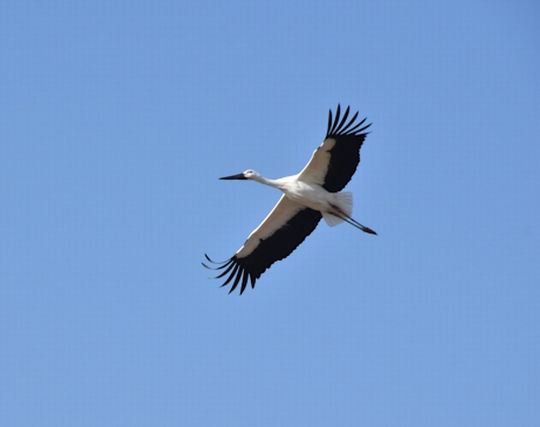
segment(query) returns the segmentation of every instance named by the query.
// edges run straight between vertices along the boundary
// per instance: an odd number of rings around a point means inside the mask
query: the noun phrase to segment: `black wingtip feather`
[[[220,270],[225,268],[229,266],[233,261],[234,260],[230,259],[221,263],[218,263],[213,261],[205,255],[206,256],[208,261],[212,262],[213,264],[218,265],[217,267],[213,267],[208,265],[204,262],[201,262],[202,266],[203,266],[208,269],[213,270]]]
[[[227,279],[221,286],[221,287],[225,287],[233,278],[237,272],[240,267],[238,264],[235,264],[233,269],[230,273],[229,277]]]
[[[354,115],[349,121],[347,125],[340,131],[342,132],[347,132],[348,128],[353,124],[359,113],[358,110]]]
[[[237,273],[233,284],[230,290],[229,289],[229,294],[231,294],[236,288],[239,283],[241,278],[244,271],[244,269],[240,268],[239,268]]]
[[[336,117],[332,119],[332,110],[329,111],[329,120],[326,137],[353,136],[363,137],[366,134],[362,132],[369,127],[371,123],[363,127],[361,126],[366,122],[366,118],[362,119],[359,123],[354,123],[359,114],[358,110],[351,119],[347,123],[347,119],[350,112],[350,106],[347,106],[343,116],[341,116],[341,108],[339,103],[336,109]]]
[[[200,262],[204,267],[211,270],[219,271],[218,275],[213,278],[218,279],[226,277],[225,282],[219,287],[224,287],[232,283],[231,289],[228,291],[231,293],[240,285],[240,295],[244,292],[249,282],[251,282],[251,287],[255,288],[255,283],[258,277],[256,273],[251,271],[239,262],[235,255],[222,263],[215,262],[206,254],[204,254],[206,260],[216,265],[217,266],[209,266],[204,262]]]
[[[230,259],[220,262],[212,260],[205,252],[204,256],[210,263],[218,265],[222,265],[222,264],[227,262],[231,260]]]
[[[342,127],[346,120],[349,114],[350,108],[350,106],[348,106],[344,114],[342,119],[341,120],[335,131],[336,132],[340,132]]]
[[[244,272],[241,287],[240,294],[241,296],[246,288],[248,282],[249,276],[249,274],[245,269]]]
[[[235,265],[234,263],[230,263],[230,264],[225,270],[215,277],[216,279],[219,278],[223,277],[229,273],[234,267]]]
[[[330,130],[332,125],[332,111],[330,108],[329,113],[328,123],[327,130],[327,135],[330,134]]]
[[[336,116],[331,130],[331,134],[333,135],[335,134],[337,125],[340,119],[340,104],[338,104],[336,111]]]

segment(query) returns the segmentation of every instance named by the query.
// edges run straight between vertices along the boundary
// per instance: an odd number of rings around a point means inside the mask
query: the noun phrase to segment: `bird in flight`
[[[375,231],[361,224],[351,217],[352,211],[352,192],[340,192],[351,179],[356,170],[360,160],[360,150],[367,134],[366,129],[372,124],[365,124],[366,118],[357,122],[358,111],[349,119],[350,106],[341,117],[340,105],[338,104],[334,118],[330,109],[327,131],[324,141],[314,152],[306,166],[298,174],[276,179],[269,179],[250,169],[238,174],[219,178],[223,180],[250,180],[279,189],[283,194],[276,205],[257,228],[253,230],[244,243],[231,258],[223,262],[215,262],[205,253],[205,259],[215,267],[202,263],[204,267],[220,271],[216,278],[224,278],[225,282],[221,286],[231,285],[229,293],[234,291],[240,284],[240,295],[244,292],[249,281],[254,289],[256,281],[272,264],[289,256],[317,226],[322,217],[330,227],[345,222],[367,233],[377,235]]]

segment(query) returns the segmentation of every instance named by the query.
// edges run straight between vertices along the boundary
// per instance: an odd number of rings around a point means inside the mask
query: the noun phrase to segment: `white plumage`
[[[239,174],[220,178],[227,180],[252,180],[278,189],[284,193],[272,210],[257,228],[250,234],[245,242],[231,258],[223,263],[215,263],[205,254],[206,260],[217,265],[214,270],[222,270],[216,278],[226,277],[225,286],[231,283],[230,293],[240,284],[240,295],[246,288],[249,279],[253,288],[257,279],[275,262],[288,256],[316,227],[322,217],[328,225],[334,226],[344,221],[369,234],[377,234],[372,230],[359,223],[351,217],[352,209],[352,194],[348,192],[340,192],[350,180],[358,165],[360,158],[360,149],[367,134],[366,130],[371,124],[364,125],[366,118],[356,123],[358,112],[348,121],[349,106],[341,118],[339,104],[333,120],[331,110],[329,114],[327,134],[323,142],[314,152],[307,165],[296,175],[275,179],[269,179],[252,170],[247,170]]]

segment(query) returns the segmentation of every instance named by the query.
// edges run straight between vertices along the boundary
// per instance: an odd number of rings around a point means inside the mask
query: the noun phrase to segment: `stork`
[[[371,124],[364,125],[366,118],[356,123],[358,111],[348,121],[350,106],[346,109],[342,117],[339,103],[334,118],[330,109],[327,130],[324,141],[313,153],[308,163],[298,174],[277,179],[269,179],[250,169],[238,174],[222,177],[221,180],[250,180],[279,189],[283,194],[275,206],[258,227],[253,230],[244,243],[231,258],[223,262],[215,262],[205,253],[206,260],[216,266],[211,267],[203,262],[203,266],[210,269],[221,270],[215,278],[226,278],[221,287],[232,284],[228,293],[232,293],[240,283],[240,294],[244,293],[249,280],[253,289],[257,280],[272,264],[289,256],[317,226],[322,217],[330,227],[345,222],[367,233],[377,235],[375,231],[361,224],[351,217],[352,211],[352,192],[340,192],[351,179],[356,170],[360,160],[360,150],[367,134],[366,130]]]

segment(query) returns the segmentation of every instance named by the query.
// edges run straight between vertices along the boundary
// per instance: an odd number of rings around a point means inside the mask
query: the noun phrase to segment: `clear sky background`
[[[540,6],[534,1],[370,2],[350,1],[213,1],[1,1],[0,11],[0,426],[490,426],[540,426],[540,147]],[[251,167],[272,178],[298,172],[325,135],[328,108],[350,104],[373,122],[360,167],[347,189],[355,193],[355,218],[380,232],[375,238],[346,225],[330,228],[323,223],[288,259],[273,266],[244,296],[228,295],[200,264],[205,251],[219,260],[230,257],[280,196],[275,190],[248,182],[223,182],[216,179]]]

